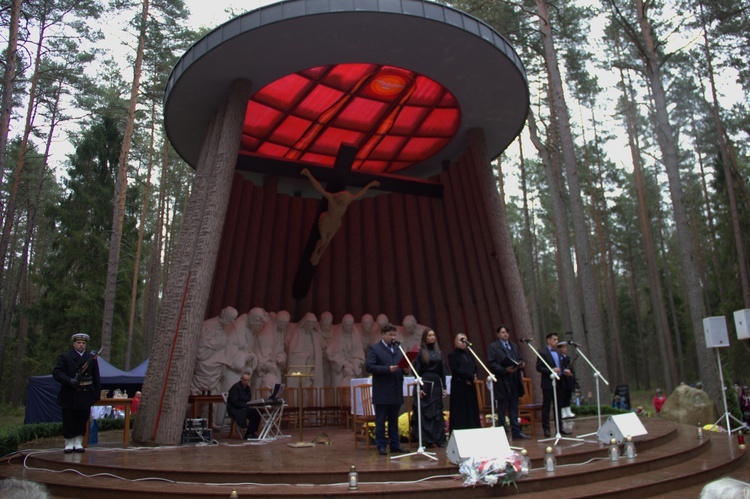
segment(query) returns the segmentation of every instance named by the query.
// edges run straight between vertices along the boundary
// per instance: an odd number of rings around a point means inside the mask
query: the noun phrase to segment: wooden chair
[[[281,420],[281,423],[284,428],[289,428],[296,429],[299,422],[298,391],[298,388],[294,387],[289,387],[287,386],[284,391],[284,397],[286,404]]]
[[[351,424],[352,415],[351,414],[351,388],[348,386],[338,386],[337,391],[338,410],[340,421],[344,421],[345,428],[349,429]]]
[[[476,379],[474,383],[477,394],[479,408],[480,422],[481,426],[483,427],[487,426],[487,420],[486,416],[492,414],[492,409],[490,403],[491,400],[485,380]],[[491,422],[489,426],[492,426]]]
[[[338,424],[340,416],[339,411],[339,407],[337,399],[337,387],[329,386],[318,388],[319,417],[324,427],[334,426]]]
[[[360,439],[364,439],[367,448],[369,451],[370,444],[370,440],[368,423],[376,421],[372,404],[371,384],[362,384],[354,386],[355,394],[355,400],[361,400],[362,404],[362,415],[354,414],[353,417],[355,450],[357,448]]]
[[[304,426],[307,427],[317,427],[321,426],[321,405],[319,399],[319,392],[317,387],[302,387],[303,407],[303,417],[305,421]]]
[[[525,393],[524,396],[519,399],[519,417],[527,419],[530,421],[530,434],[535,435],[536,416],[536,412],[541,410],[541,404],[535,403],[534,404],[532,379],[524,377],[523,380],[523,384]]]

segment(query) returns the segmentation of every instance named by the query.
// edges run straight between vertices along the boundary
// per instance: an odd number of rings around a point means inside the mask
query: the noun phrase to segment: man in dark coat
[[[558,335],[555,333],[551,333],[546,336],[546,347],[540,350],[539,354],[558,376],[561,380],[556,380],[554,391],[550,371],[541,360],[537,360],[536,367],[537,371],[541,373],[541,385],[543,396],[542,411],[542,424],[545,437],[550,437],[550,427],[549,422],[550,410],[554,402],[555,394],[559,402],[556,408],[556,416],[560,433],[564,435],[572,434],[563,429],[562,425],[561,408],[559,404],[562,394],[562,367],[560,357],[556,349],[558,342]]]
[[[245,433],[243,438],[247,440],[258,439],[257,432],[260,424],[261,416],[257,409],[246,405],[252,400],[251,391],[249,384],[251,377],[251,371],[243,371],[240,376],[240,380],[231,387],[227,396],[227,410],[232,418]]]
[[[525,392],[523,387],[522,370],[525,366],[516,343],[511,343],[509,329],[503,324],[496,329],[497,340],[490,345],[488,356],[488,369],[496,376],[498,381],[494,385],[494,392],[497,403],[499,421],[504,428],[506,409],[509,413],[510,427],[513,438],[526,439],[531,438],[522,432],[518,419],[519,407],[519,398],[523,396]]]
[[[403,356],[397,346],[396,337],[396,327],[386,323],[381,329],[381,340],[377,343],[371,345],[366,354],[366,371],[372,375],[372,398],[375,409],[376,425],[375,439],[379,454],[386,455],[385,421],[388,421],[391,452],[405,452],[400,443],[398,428],[398,420],[400,407],[403,403],[403,371],[398,365]]]
[[[101,388],[99,369],[95,353],[85,351],[89,338],[88,334],[78,333],[72,336],[73,349],[60,355],[53,371],[53,378],[62,385],[56,401],[62,408],[63,431],[65,442],[64,453],[85,452],[82,444],[86,431],[86,426],[89,419],[91,406],[100,398]]]

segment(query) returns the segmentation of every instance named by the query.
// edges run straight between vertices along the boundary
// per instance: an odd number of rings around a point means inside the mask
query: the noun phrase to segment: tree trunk
[[[250,83],[244,79],[235,82],[227,102],[215,115],[205,140],[198,166],[191,197],[180,234],[178,252],[171,271],[144,385],[142,402],[137,415],[133,435],[136,440],[168,445],[178,444],[197,353],[197,347],[209,295],[233,178],[247,102],[250,96]]]
[[[0,185],[2,185],[4,176],[5,166],[5,161],[9,131],[10,120],[12,115],[12,108],[13,86],[16,72],[17,58],[17,48],[20,16],[22,0],[12,0],[8,44],[5,55],[5,68],[2,91],[2,100],[0,103]],[[0,205],[0,214],[3,211]]]
[[[529,293],[531,314],[533,333],[532,338],[537,339],[541,337],[541,326],[539,314],[539,301],[536,277],[536,264],[534,247],[533,243],[534,235],[532,231],[529,210],[527,185],[526,176],[526,169],[523,152],[522,141],[519,140],[519,156],[523,202],[524,230],[524,253],[528,256],[523,260],[526,264],[526,273],[530,289]]]
[[[37,88],[39,83],[42,54],[44,50],[45,32],[43,28],[39,33],[37,41],[37,49],[34,61],[34,69],[31,77],[24,129],[22,134],[12,186],[3,216],[3,227],[0,239],[0,283],[4,280],[4,271],[11,231],[14,223],[18,194],[26,160],[29,138],[33,129],[37,105]],[[40,27],[45,25],[45,19],[39,19]]]
[[[648,206],[646,188],[641,161],[641,152],[638,143],[638,130],[631,91],[632,87],[626,79],[621,69],[620,79],[623,90],[623,100],[625,104],[625,118],[634,176],[638,205],[638,217],[644,256],[647,269],[647,276],[657,338],[665,386],[667,393],[671,393],[677,380],[677,373],[673,353],[673,348],[664,300],[664,295],[656,255],[656,249],[654,244]]]
[[[120,248],[127,190],[128,155],[131,147],[135,121],[135,115],[139,92],[142,67],[145,47],[147,23],[149,12],[149,0],[143,0],[142,6],[140,30],[134,68],[134,74],[122,143],[118,164],[113,203],[114,208],[113,213],[112,233],[110,238],[106,285],[105,286],[101,346],[100,350],[106,352],[106,356],[112,359],[111,344],[118,272],[119,268]]]
[[[716,284],[719,296],[719,302],[724,303],[726,294],[725,287],[720,271],[720,266],[716,249],[716,244],[717,239],[713,213],[706,178],[703,154],[700,144],[700,139],[696,124],[694,113],[691,113],[691,126],[700,174],[700,179],[706,218],[708,227],[709,238],[708,245],[708,251],[711,258],[713,270],[713,280]],[[681,379],[685,378],[681,372]]]
[[[536,5],[539,16],[544,56],[550,84],[549,90],[550,104],[554,111],[560,143],[568,190],[575,244],[576,260],[579,274],[585,315],[584,326],[579,332],[586,334],[584,345],[588,345],[590,359],[605,379],[609,376],[604,335],[601,322],[597,291],[597,284],[589,244],[589,235],[579,181],[574,142],[572,137],[568,110],[564,97],[562,79],[559,70],[546,1],[537,0]],[[583,378],[588,370],[584,368]]]
[[[468,132],[469,147],[474,152],[475,161],[471,163],[475,166],[479,185],[483,192],[479,199],[487,201],[486,210],[490,226],[496,228],[490,232],[494,240],[494,245],[497,249],[498,262],[503,271],[503,282],[509,303],[517,338],[533,338],[533,331],[520,272],[513,249],[512,240],[508,227],[506,206],[503,198],[499,195],[492,178],[492,169],[487,153],[485,139],[482,131],[478,129],[473,129]],[[521,353],[527,365],[531,366],[536,358],[526,349],[522,349]],[[539,374],[533,369],[525,369],[525,376],[532,378],[536,384],[539,380]]]
[[[738,267],[743,299],[744,308],[750,308],[750,279],[748,271],[739,211],[735,195],[732,168],[737,169],[733,162],[734,157],[730,153],[721,118],[719,112],[720,107],[718,101],[711,54],[709,47],[705,24],[703,28],[704,50],[706,58],[712,101],[712,114],[725,176],[726,187],[729,204],[731,224],[734,236]]]
[[[684,289],[692,325],[700,374],[704,384],[705,391],[710,394],[715,401],[721,400],[723,389],[720,385],[718,369],[713,360],[713,356],[708,354],[703,333],[702,320],[706,314],[706,308],[703,301],[702,290],[695,266],[694,252],[691,239],[690,228],[679,169],[678,153],[674,134],[669,119],[666,96],[661,79],[660,67],[656,57],[655,45],[646,8],[642,0],[636,0],[636,6],[643,44],[644,64],[653,99],[656,118],[656,134],[667,175],[673,209],[673,214],[679,246],[679,252],[684,282]]]
[[[148,165],[145,183],[143,191],[143,198],[141,216],[140,218],[132,282],[130,308],[126,347],[125,364],[125,371],[129,371],[131,363],[133,333],[137,303],[137,297],[138,285],[140,281],[140,262],[143,238],[145,229],[145,221],[148,211],[151,180],[151,175],[154,161],[153,156],[153,152],[155,137],[155,103],[152,101],[151,124],[151,132],[149,148]]]
[[[168,151],[169,147],[167,139],[164,135],[161,152],[161,173],[156,221],[153,239],[151,245],[151,251],[144,294],[143,323],[142,358],[149,358],[153,339],[157,324],[159,304],[159,293],[161,284],[161,258],[163,246],[163,231],[165,224],[165,210],[168,169]]]

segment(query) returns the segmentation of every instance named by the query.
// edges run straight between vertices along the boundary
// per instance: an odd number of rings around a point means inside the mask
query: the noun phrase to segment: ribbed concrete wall
[[[236,173],[206,316],[216,316],[224,306],[232,305],[242,314],[256,305],[270,311],[289,310],[295,323],[310,310],[319,317],[322,312],[330,310],[337,324],[345,313],[352,313],[358,322],[363,314],[386,314],[392,323],[400,324],[404,316],[413,314],[420,323],[435,328],[443,351],[451,351],[453,335],[465,331],[483,352],[493,339],[492,330],[501,322],[513,325],[496,248],[488,214],[494,210],[478,182],[492,182],[490,166],[481,164],[481,156],[470,149],[437,178],[445,187],[444,199],[435,199],[399,194],[382,194],[353,203],[349,208],[342,227],[321,260],[307,298],[298,301],[292,298],[292,285],[300,258],[315,218],[319,200],[278,194],[275,178],[267,178],[264,186],[254,185]]]

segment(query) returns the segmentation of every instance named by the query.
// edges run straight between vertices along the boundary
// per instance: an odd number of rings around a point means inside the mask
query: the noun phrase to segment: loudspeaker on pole
[[[736,329],[738,339],[743,340],[750,339],[750,309],[744,309],[742,310],[738,310],[734,312],[734,318]]]
[[[483,428],[460,430],[454,430],[446,449],[446,453],[450,462],[456,465],[465,459],[470,457],[479,458],[506,458],[512,454],[505,430],[501,427],[491,427],[489,428]]]
[[[707,317],[703,319],[704,335],[707,348],[729,347],[729,341],[726,320],[725,316],[717,316],[715,317]]]
[[[602,443],[609,445],[611,438],[615,438],[618,444],[622,444],[627,436],[634,437],[647,434],[647,431],[638,417],[635,413],[628,413],[624,414],[609,416],[605,422],[600,428],[597,434],[598,440]]]

